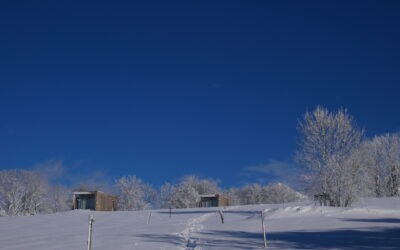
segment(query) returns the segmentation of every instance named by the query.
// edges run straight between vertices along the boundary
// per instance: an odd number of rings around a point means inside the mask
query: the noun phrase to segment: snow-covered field
[[[93,214],[95,219],[93,231],[93,250],[154,249],[259,249],[263,248],[263,243],[260,211],[265,210],[267,232],[268,248],[273,249],[400,249],[400,198],[392,199],[370,199],[359,202],[351,208],[335,208],[314,206],[311,202],[293,203],[274,205],[259,205],[228,207],[223,211],[225,221],[223,225],[215,208],[173,210],[171,219],[168,210],[152,210],[149,224],[147,224],[150,211],[126,212],[121,211],[117,212],[72,211],[63,213],[47,215],[20,217],[0,217],[0,250],[38,250],[53,249],[72,250],[87,249],[86,243],[88,232],[88,215]]]

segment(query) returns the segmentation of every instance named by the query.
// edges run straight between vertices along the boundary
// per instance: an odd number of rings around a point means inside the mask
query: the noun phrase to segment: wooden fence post
[[[148,225],[150,223],[150,219],[151,219],[152,212],[150,211],[147,222]]]
[[[224,217],[221,209],[219,209],[218,212],[220,216],[221,222],[223,225],[224,223]]]
[[[91,250],[92,246],[92,240],[93,224],[94,220],[93,215],[89,215],[89,230],[88,234],[87,249],[90,250]]]
[[[261,211],[261,212],[262,228],[263,232],[264,248],[268,248],[267,247],[266,232],[264,218],[264,211]]]

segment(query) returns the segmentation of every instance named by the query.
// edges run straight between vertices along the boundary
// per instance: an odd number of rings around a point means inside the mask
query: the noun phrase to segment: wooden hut
[[[73,209],[88,209],[98,211],[115,211],[116,209],[117,197],[115,196],[110,195],[100,191],[88,191],[84,192],[74,192],[73,195]]]
[[[229,204],[229,200],[225,197],[219,194],[213,194],[209,195],[200,195],[200,198],[199,207],[221,207],[228,206]]]

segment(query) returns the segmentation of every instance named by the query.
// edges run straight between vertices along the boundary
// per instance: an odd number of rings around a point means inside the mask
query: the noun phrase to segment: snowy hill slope
[[[88,215],[93,214],[95,219],[93,231],[93,250],[160,249],[263,249],[263,242],[260,215],[260,211],[265,210],[268,245],[268,249],[400,249],[400,198],[391,199],[370,199],[360,202],[351,208],[315,207],[311,202],[293,203],[274,205],[259,205],[228,207],[224,211],[225,224],[222,224],[215,208],[199,209],[187,209],[173,210],[171,219],[168,210],[153,210],[151,214],[150,223],[147,223],[150,211],[125,212],[106,212],[72,211],[58,214],[22,217],[0,217],[0,249],[5,250],[86,249],[86,243],[88,231]]]

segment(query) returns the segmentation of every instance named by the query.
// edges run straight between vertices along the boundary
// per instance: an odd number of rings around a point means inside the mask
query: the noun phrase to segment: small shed
[[[219,207],[228,206],[229,204],[229,200],[225,197],[219,194],[213,194],[209,195],[200,195],[200,198],[199,207]]]
[[[74,192],[73,195],[73,209],[88,209],[98,211],[115,211],[116,209],[117,197],[115,196],[110,195],[100,191],[86,191],[82,192]]]

